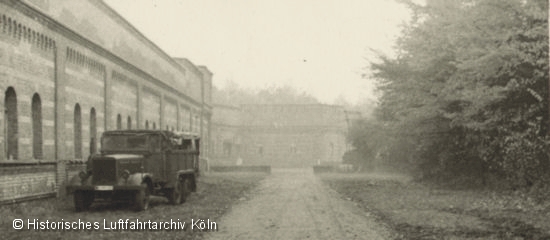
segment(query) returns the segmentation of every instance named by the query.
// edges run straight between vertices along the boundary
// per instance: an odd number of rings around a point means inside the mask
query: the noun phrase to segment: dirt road
[[[250,199],[244,200],[233,208],[218,224],[218,231],[209,233],[206,239],[388,239],[389,233],[385,228],[377,224],[374,219],[362,210],[357,208],[352,202],[342,199],[338,194],[322,184],[314,175],[310,169],[304,170],[274,170],[271,176],[263,180],[259,187],[250,195]]]

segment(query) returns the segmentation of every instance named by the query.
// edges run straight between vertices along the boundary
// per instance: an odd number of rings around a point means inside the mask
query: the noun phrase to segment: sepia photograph
[[[0,0],[0,105],[0,239],[202,239],[206,240],[307,239],[423,240],[434,239],[517,240],[550,239],[550,45],[548,19],[550,7],[547,0],[95,0]]]

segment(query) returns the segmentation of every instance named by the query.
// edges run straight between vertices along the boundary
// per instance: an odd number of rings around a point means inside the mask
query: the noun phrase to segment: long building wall
[[[0,203],[33,198],[59,195],[62,186],[70,173],[77,172],[90,154],[99,150],[101,133],[108,129],[168,129],[192,131],[202,134],[203,141],[208,146],[209,125],[212,108],[208,104],[210,99],[204,97],[211,90],[206,86],[211,86],[211,73],[205,68],[187,64],[183,66],[162,52],[101,1],[77,1],[93,6],[95,14],[77,15],[84,10],[70,1],[54,1],[50,4],[37,7],[36,3],[47,3],[48,1],[21,1],[10,0],[0,2],[0,94],[0,103],[5,112],[0,116]],[[104,39],[98,39],[81,33],[82,25],[75,26],[73,22],[67,22],[71,13],[80,17],[79,21],[96,22],[97,29],[125,29],[116,35],[129,41],[136,51],[145,53],[147,61],[136,61],[132,56],[121,54]],[[153,61],[158,71],[142,67]],[[184,86],[196,86],[186,90]],[[201,153],[206,157],[207,150]]]
[[[273,167],[307,167],[319,164],[336,163],[341,162],[345,149],[346,120],[343,108],[339,106],[316,104],[309,104],[305,105],[299,104],[252,104],[239,107],[214,105],[214,115],[212,119],[212,144],[211,151],[212,165],[233,165],[237,164],[250,165],[269,165]]]

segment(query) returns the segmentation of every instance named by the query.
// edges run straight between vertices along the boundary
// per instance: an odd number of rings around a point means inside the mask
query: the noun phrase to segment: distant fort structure
[[[214,104],[211,126],[212,139],[210,153],[210,165],[268,165],[274,167],[308,167],[319,164],[330,164],[341,163],[343,154],[346,150],[346,136],[347,130],[346,113],[343,107],[335,105],[317,104],[248,104],[237,107],[224,105]]]

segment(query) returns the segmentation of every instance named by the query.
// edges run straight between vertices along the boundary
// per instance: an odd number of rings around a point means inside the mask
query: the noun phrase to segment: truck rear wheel
[[[173,189],[169,190],[169,194],[168,196],[170,203],[174,205],[178,205],[182,203],[183,201],[183,197],[184,185],[181,181],[177,181],[176,184]]]
[[[88,210],[94,199],[94,197],[93,192],[78,190],[74,192],[74,201],[75,209],[77,212],[84,211]]]
[[[149,208],[150,200],[150,196],[151,194],[149,186],[145,183],[141,183],[142,188],[136,194],[134,200],[134,206],[136,211],[143,211],[148,209]]]
[[[191,191],[191,180],[190,182],[189,178],[185,178],[183,183],[182,190],[182,202],[185,202],[189,195],[190,195]]]

